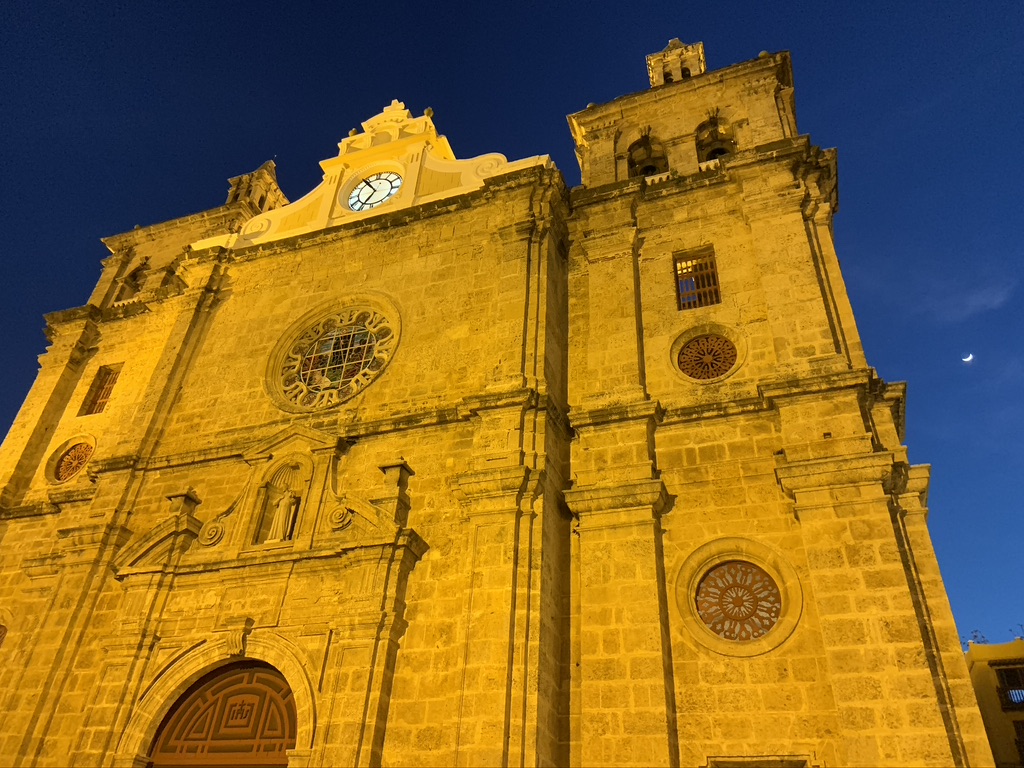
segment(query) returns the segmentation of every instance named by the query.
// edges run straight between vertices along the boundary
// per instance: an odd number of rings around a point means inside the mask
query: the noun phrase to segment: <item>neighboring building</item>
[[[570,115],[583,184],[570,191],[548,157],[457,160],[428,115],[414,117],[397,101],[341,142],[316,190],[290,204],[276,185],[273,163],[234,180],[224,207],[105,239],[111,254],[86,305],[47,316],[49,342],[38,377],[0,453],[0,624],[0,762],[18,765],[342,765],[825,766],[990,765],[992,760],[925,522],[929,468],[909,465],[903,438],[904,386],[883,383],[865,359],[831,239],[836,200],[836,152],[817,148],[796,127],[790,55],[782,52],[707,73],[702,46],[673,43],[648,59],[651,89]]]
[[[1024,763],[1024,639],[1018,638],[1010,643],[989,645],[970,643],[966,656],[968,667],[996,764],[1001,768],[1020,768]]]

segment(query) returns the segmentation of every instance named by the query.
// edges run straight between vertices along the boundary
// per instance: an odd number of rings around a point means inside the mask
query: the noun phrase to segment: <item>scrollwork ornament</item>
[[[345,507],[336,507],[329,515],[329,522],[333,531],[338,532],[346,529],[352,524],[354,517],[353,510]]]
[[[200,531],[198,538],[198,542],[201,546],[212,547],[219,543],[223,538],[225,534],[225,528],[220,522],[212,521],[205,524]]]
[[[501,168],[506,162],[503,158],[494,156],[487,156],[474,167],[474,172],[478,177],[483,178],[490,176]]]
[[[251,238],[264,234],[270,229],[270,222],[269,218],[263,217],[259,217],[250,221],[245,227],[243,231],[244,236]]]

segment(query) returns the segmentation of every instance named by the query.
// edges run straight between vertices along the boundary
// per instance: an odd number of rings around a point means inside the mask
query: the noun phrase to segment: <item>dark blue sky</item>
[[[912,462],[933,464],[930,525],[961,635],[978,629],[992,641],[1005,642],[1024,619],[1024,511],[1016,487],[1024,477],[1024,312],[1022,305],[1024,126],[1024,4],[1017,2],[841,3],[439,3],[108,3],[104,5],[9,1],[0,6],[0,266],[0,328],[0,424],[10,424],[36,373],[36,357],[45,349],[41,314],[85,303],[107,252],[98,238],[220,205],[226,196],[226,180],[276,157],[282,188],[294,200],[320,182],[319,160],[333,156],[341,137],[397,97],[418,115],[428,105],[460,158],[497,150],[511,159],[549,153],[573,186],[580,180],[564,115],[647,86],[644,58],[674,38],[704,42],[710,69],[753,58],[762,50],[793,52],[800,128],[822,147],[839,147],[840,202],[836,242],[869,360],[888,381],[908,380],[908,442]]]

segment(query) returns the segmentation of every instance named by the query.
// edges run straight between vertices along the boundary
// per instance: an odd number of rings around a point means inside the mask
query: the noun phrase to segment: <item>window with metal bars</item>
[[[1024,710],[1024,666],[1009,666],[996,669],[999,695],[1003,710]]]
[[[678,306],[680,310],[691,309],[721,303],[721,297],[714,251],[710,248],[695,252],[689,252],[675,255],[674,264]]]
[[[79,415],[88,415],[102,413],[108,402],[119,375],[121,364],[114,366],[101,366],[97,372],[86,397]]]

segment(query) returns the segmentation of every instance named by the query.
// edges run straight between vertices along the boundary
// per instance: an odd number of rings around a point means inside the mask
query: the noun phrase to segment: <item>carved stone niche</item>
[[[255,496],[255,514],[256,524],[252,542],[257,545],[285,543],[293,540],[300,516],[308,499],[313,470],[312,462],[306,457],[298,454],[291,454],[275,462],[265,474]]]

